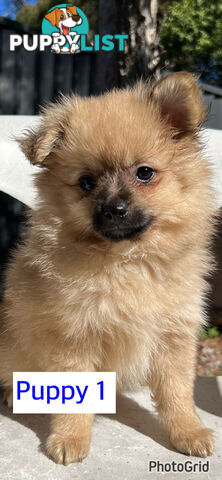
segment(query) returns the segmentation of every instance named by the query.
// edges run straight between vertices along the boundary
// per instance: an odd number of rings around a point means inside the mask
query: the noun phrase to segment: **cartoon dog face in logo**
[[[60,31],[60,34],[65,35],[69,35],[70,31],[70,29],[82,23],[82,19],[79,15],[75,6],[67,6],[63,8],[56,8],[45,15],[45,17],[52,25],[57,27]]]

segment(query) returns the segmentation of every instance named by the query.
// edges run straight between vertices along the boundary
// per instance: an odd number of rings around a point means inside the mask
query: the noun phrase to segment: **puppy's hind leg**
[[[9,388],[4,389],[3,394],[3,403],[4,403],[10,408],[14,407],[13,406],[13,391],[12,387],[7,387]]]
[[[166,349],[161,353],[156,352],[153,361],[149,382],[160,418],[166,430],[169,434],[172,443],[176,449],[183,453],[195,456],[204,457],[213,454],[213,436],[211,430],[204,428],[200,419],[195,411],[193,399],[193,386],[195,374],[195,362],[196,352],[195,341],[192,336],[179,338],[174,335],[167,344]]]
[[[4,324],[3,319],[3,310],[1,304],[0,309],[0,387],[4,389],[3,391],[3,395],[1,399],[5,403],[11,408],[13,405],[13,371],[19,370],[21,363],[20,359],[21,355],[19,348],[16,347],[15,343],[12,339],[6,324]]]
[[[11,348],[7,349],[7,343],[3,342],[3,336],[4,335],[0,336],[0,387],[3,388],[3,392],[2,401],[6,404],[11,408],[13,405],[13,390],[12,386],[13,380],[13,375],[12,371],[10,367],[12,363],[10,354]]]
[[[7,363],[7,358],[10,354],[10,348],[7,348],[8,342],[8,337],[7,333],[8,329],[5,326],[3,322],[3,308],[1,303],[0,306],[0,387],[4,387],[2,400],[11,408],[13,403],[12,384],[12,375],[8,372]],[[6,385],[12,385],[8,387]]]

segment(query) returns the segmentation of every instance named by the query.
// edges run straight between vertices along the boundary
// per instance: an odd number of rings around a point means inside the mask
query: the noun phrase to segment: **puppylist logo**
[[[93,41],[89,46],[87,43],[87,36],[89,32],[89,25],[87,17],[83,11],[79,8],[70,4],[59,4],[48,11],[45,15],[42,22],[42,34],[38,35],[36,34],[32,35],[24,34],[25,35],[13,34],[10,35],[10,51],[14,51],[17,47],[22,46],[27,51],[39,50],[43,51],[47,48],[51,47],[51,51],[57,54],[70,54],[93,51],[112,51],[115,47],[120,51],[124,51],[126,42],[129,35],[121,34],[112,35],[108,34],[101,36],[95,33]]]
[[[49,10],[45,16],[42,23],[42,34],[49,35],[53,38],[53,41],[51,49],[57,53],[75,53],[80,51],[80,39],[81,35],[87,36],[89,31],[89,24],[86,16],[82,10],[74,6],[67,4],[61,4]]]

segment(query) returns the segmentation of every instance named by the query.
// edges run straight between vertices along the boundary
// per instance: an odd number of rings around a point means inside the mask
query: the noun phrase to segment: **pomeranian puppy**
[[[127,388],[146,383],[151,389],[158,413],[172,443],[182,453],[203,457],[213,453],[213,439],[211,431],[203,426],[195,411],[193,396],[197,336],[200,325],[205,321],[204,307],[207,289],[206,277],[212,266],[209,244],[213,231],[214,200],[210,185],[210,171],[206,160],[202,157],[198,137],[198,130],[206,114],[201,93],[194,77],[190,74],[181,72],[170,75],[153,84],[139,82],[134,88],[112,91],[96,98],[64,97],[44,110],[41,124],[36,131],[29,131],[19,140],[22,150],[32,163],[43,167],[36,179],[39,197],[38,209],[31,213],[30,226],[25,243],[19,246],[9,267],[3,306],[3,319],[0,338],[0,378],[5,390],[5,397],[10,404],[13,371],[117,371],[118,388]],[[93,414],[60,415],[52,415],[51,430],[46,446],[47,453],[58,463],[68,464],[83,459],[89,453]]]

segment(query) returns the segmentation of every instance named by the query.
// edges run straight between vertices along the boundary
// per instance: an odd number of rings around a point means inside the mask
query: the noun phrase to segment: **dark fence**
[[[89,53],[73,54],[60,54],[52,53],[49,46],[44,52],[36,51],[27,51],[21,46],[17,47],[12,53],[9,49],[10,35],[17,33],[21,35],[25,34],[32,35],[40,32],[28,26],[4,18],[0,18],[0,114],[16,115],[30,115],[38,113],[39,109],[39,105],[43,105],[47,102],[55,99],[59,92],[66,94],[73,92],[86,96],[91,93],[93,66],[95,59],[95,55]]]
[[[202,87],[204,93],[205,103],[208,108],[209,108],[209,112],[207,120],[204,125],[208,128],[222,129],[222,88],[219,88],[215,86],[206,84],[205,83],[201,83],[201,87]]]

